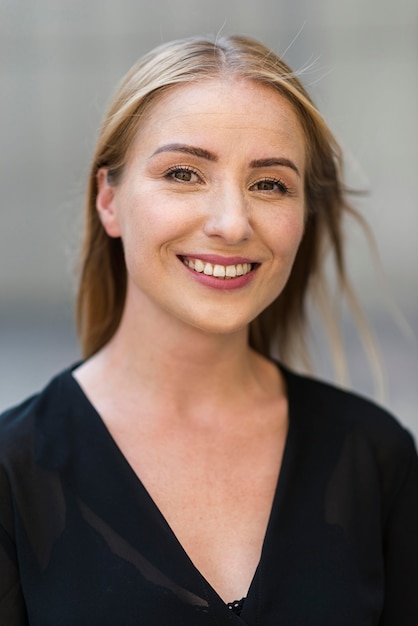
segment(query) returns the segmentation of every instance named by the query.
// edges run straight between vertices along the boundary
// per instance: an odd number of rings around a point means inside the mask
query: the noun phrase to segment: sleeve
[[[385,600],[379,626],[417,626],[418,622],[418,457],[411,437],[409,460],[405,474],[391,508],[387,519],[384,543],[385,565]]]
[[[17,556],[15,543],[13,539],[13,515],[9,485],[6,473],[0,468],[0,624],[6,626],[28,626],[25,603],[23,597],[17,561]]]

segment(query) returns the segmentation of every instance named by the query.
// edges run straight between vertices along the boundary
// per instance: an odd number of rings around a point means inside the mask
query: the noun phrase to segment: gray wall
[[[173,38],[198,33],[242,33],[257,37],[283,55],[295,69],[305,68],[303,79],[346,151],[348,180],[353,186],[368,189],[371,193],[358,203],[376,236],[388,285],[388,297],[378,280],[365,240],[353,229],[350,256],[353,277],[380,339],[389,375],[389,406],[418,434],[418,373],[417,339],[400,331],[387,309],[387,297],[397,302],[413,332],[418,333],[418,257],[416,241],[418,232],[418,5],[416,0],[276,0],[213,0],[209,3],[189,0],[117,0],[0,0],[0,74],[1,98],[0,138],[1,216],[0,241],[0,409],[41,386],[54,371],[79,357],[72,325],[73,263],[78,242],[85,176],[102,113],[118,80],[134,61],[150,47]],[[347,327],[348,346],[353,367],[353,386],[367,393],[373,392],[365,361],[352,327]],[[327,363],[322,373],[331,376]]]

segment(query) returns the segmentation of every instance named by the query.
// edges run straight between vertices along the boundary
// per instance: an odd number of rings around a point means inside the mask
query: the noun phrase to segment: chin
[[[242,320],[240,323],[236,318],[232,319],[218,320],[214,323],[213,319],[209,320],[196,320],[190,323],[190,320],[183,320],[197,330],[201,331],[206,334],[215,336],[218,335],[226,337],[238,333],[242,332],[248,329],[251,320]]]

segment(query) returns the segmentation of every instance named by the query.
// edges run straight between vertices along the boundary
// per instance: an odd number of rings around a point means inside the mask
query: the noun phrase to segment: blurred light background
[[[356,229],[350,230],[350,263],[352,277],[375,330],[385,360],[388,380],[387,406],[418,436],[418,245],[418,3],[414,0],[217,0],[206,2],[187,0],[59,0],[0,0],[0,63],[1,107],[0,130],[1,221],[0,236],[0,410],[42,387],[54,373],[80,358],[73,325],[74,263],[79,237],[86,174],[101,117],[117,82],[139,56],[153,46],[174,38],[201,33],[246,34],[259,39],[282,55],[295,70],[304,69],[303,81],[346,150],[348,181],[352,186],[370,191],[358,204],[376,236],[388,288],[381,285],[365,240]],[[345,331],[354,388],[373,397],[374,391],[366,357],[354,328],[348,323]],[[388,298],[397,303],[410,329],[403,332],[388,307]],[[329,379],[334,375],[319,340],[319,373]]]

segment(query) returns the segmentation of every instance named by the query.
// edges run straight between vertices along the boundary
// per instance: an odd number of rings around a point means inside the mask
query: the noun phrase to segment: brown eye
[[[173,172],[172,173],[173,178],[175,178],[179,180],[188,182],[192,180],[192,172],[187,170],[177,170]]]
[[[284,195],[288,193],[288,187],[282,181],[274,179],[266,179],[259,181],[253,185],[250,189],[251,190],[266,192],[276,192]]]
[[[188,167],[182,166],[176,166],[171,168],[166,172],[165,177],[171,180],[176,181],[188,183],[196,183],[201,182],[201,178],[198,173]]]
[[[264,191],[271,191],[275,189],[275,183],[272,181],[261,181],[257,186],[258,189]]]

